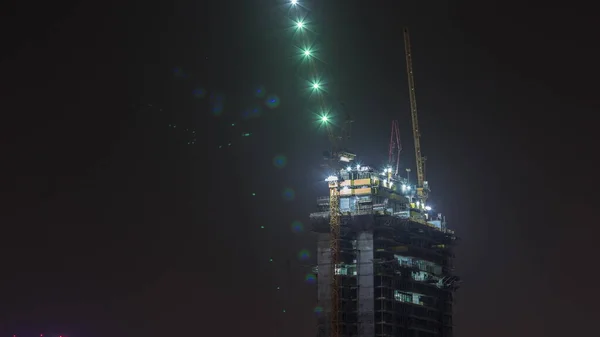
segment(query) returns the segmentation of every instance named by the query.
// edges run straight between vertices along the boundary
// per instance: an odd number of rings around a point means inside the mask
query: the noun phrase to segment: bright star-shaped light
[[[306,56],[310,56],[311,55],[311,51],[307,49],[308,50],[306,50],[302,53]]]
[[[304,28],[304,23],[302,21],[298,21],[296,24],[297,28],[300,29]]]

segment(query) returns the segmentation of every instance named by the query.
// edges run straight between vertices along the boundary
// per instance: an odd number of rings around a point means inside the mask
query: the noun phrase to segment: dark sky
[[[303,280],[313,260],[299,261],[297,253],[316,247],[311,233],[291,231],[293,221],[307,222],[316,197],[324,193],[321,153],[327,146],[326,136],[315,124],[299,82],[306,74],[290,56],[292,41],[279,0],[223,1],[185,1],[39,2],[8,5],[0,22],[0,110],[2,114],[2,201],[0,247],[0,336],[35,336],[100,337],[201,335],[314,337],[316,288]],[[312,15],[333,92],[354,118],[351,146],[364,162],[377,165],[386,161],[391,120],[399,119],[403,145],[402,167],[414,166],[401,27],[410,26],[424,151],[434,207],[443,212],[462,239],[457,250],[457,270],[465,282],[457,294],[456,319],[458,336],[592,336],[598,327],[597,218],[593,212],[595,147],[594,118],[600,106],[597,94],[599,47],[595,10],[576,2],[488,2],[358,1],[317,1]],[[280,99],[279,107],[270,109],[253,94],[260,85]],[[284,169],[272,165],[277,154],[288,158]],[[243,112],[261,106],[262,112],[245,119]],[[291,201],[281,195],[287,187],[296,193]],[[216,115],[210,108],[221,101],[223,110]],[[187,145],[194,129],[196,144]]]

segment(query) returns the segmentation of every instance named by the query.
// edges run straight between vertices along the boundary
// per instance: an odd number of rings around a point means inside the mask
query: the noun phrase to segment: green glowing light
[[[296,23],[296,27],[299,29],[303,29],[305,26],[304,22],[302,21],[297,21]]]
[[[307,57],[310,57],[312,53],[311,52],[309,49],[307,49],[303,51],[303,55]]]
[[[323,114],[324,115],[320,115],[319,122],[320,120],[321,124],[328,124],[330,121],[329,117],[327,115]]]
[[[315,90],[319,90],[320,88],[320,84],[318,82],[314,82],[312,85],[312,88]]]

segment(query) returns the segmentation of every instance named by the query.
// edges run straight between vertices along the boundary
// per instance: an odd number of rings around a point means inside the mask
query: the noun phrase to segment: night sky
[[[318,127],[302,82],[307,74],[293,57],[293,45],[281,0],[215,1],[39,2],[20,2],[2,9],[0,71],[2,207],[0,245],[0,336],[96,337],[165,336],[315,336],[316,286],[306,281],[316,243],[308,227],[308,214],[314,210],[316,197],[326,194],[321,154],[328,147],[326,133]],[[350,145],[363,163],[377,166],[387,161],[391,120],[399,120],[403,147],[400,167],[415,167],[402,34],[404,25],[411,29],[417,97],[432,205],[444,214],[461,239],[456,252],[457,271],[464,281],[456,299],[455,318],[457,337],[541,336],[595,336],[598,312],[597,257],[598,222],[593,201],[596,157],[594,115],[600,108],[597,91],[599,49],[595,10],[576,3],[479,2],[355,1],[314,1],[312,15],[332,96],[343,102],[354,121]]]

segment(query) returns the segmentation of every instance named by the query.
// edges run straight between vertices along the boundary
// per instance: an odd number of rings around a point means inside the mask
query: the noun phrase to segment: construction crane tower
[[[422,204],[426,204],[429,192],[430,192],[428,183],[425,179],[425,163],[426,157],[423,157],[421,152],[420,137],[420,132],[418,120],[417,105],[413,72],[411,48],[409,33],[408,28],[404,28],[403,32],[404,38],[406,61],[409,92],[411,115],[416,160],[417,180],[417,197]]]
[[[331,149],[324,154],[327,161],[326,167],[332,174],[327,178],[329,189],[330,244],[331,264],[330,268],[331,282],[331,308],[330,337],[340,337],[340,332],[339,312],[340,310],[340,280],[338,275],[336,275],[336,266],[340,264],[340,228],[341,224],[340,201],[340,183],[342,179],[339,173],[341,168],[340,163],[348,163],[355,159],[355,155],[349,152],[344,149],[345,142],[350,138],[350,128],[353,121],[349,114],[346,112],[345,119],[337,134],[334,130],[333,125],[329,122],[328,117],[324,115],[321,119],[327,129],[330,142]],[[340,104],[343,111],[344,105]]]
[[[288,16],[295,26],[295,43],[301,63],[306,66],[310,95],[316,102],[322,126],[326,128],[331,148],[325,152],[326,165],[324,165],[329,173],[327,180],[329,189],[329,227],[330,232],[329,245],[331,257],[331,317],[329,337],[340,337],[339,311],[340,307],[340,291],[339,276],[335,274],[336,267],[340,262],[340,225],[341,220],[340,205],[340,186],[342,178],[340,174],[341,163],[349,164],[356,156],[344,149],[345,143],[350,138],[350,130],[353,120],[345,111],[343,103],[338,103],[340,108],[334,108],[335,115],[343,118],[340,125],[340,119],[330,115],[331,92],[327,87],[326,82],[321,81],[323,73],[321,68],[323,64],[318,57],[318,51],[313,49],[315,42],[315,36],[307,17],[310,11],[308,6],[301,1],[289,1]]]
[[[317,277],[317,298],[320,315],[317,320],[317,337],[431,336],[452,337],[454,327],[452,311],[454,291],[459,287],[459,280],[453,269],[453,248],[457,239],[454,231],[448,228],[444,215],[426,203],[429,195],[429,187],[426,180],[425,159],[422,155],[410,42],[408,30],[404,28],[404,38],[412,125],[416,158],[416,178],[409,177],[409,169],[401,173],[398,160],[401,149],[398,120],[392,122],[388,161],[380,166],[371,166],[362,157],[360,165],[352,164],[355,156],[344,149],[343,142],[348,139],[351,120],[348,116],[345,123],[339,114],[339,109],[334,109],[338,117],[322,115],[331,145],[331,150],[326,152],[329,194],[317,198],[315,212],[310,213],[311,230],[317,234],[316,265],[313,270]],[[312,84],[318,95],[320,82]],[[320,109],[326,113],[330,109]]]

